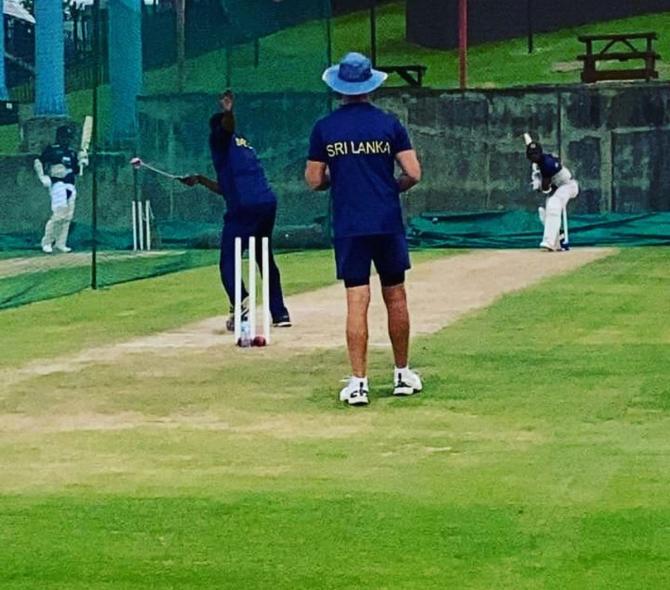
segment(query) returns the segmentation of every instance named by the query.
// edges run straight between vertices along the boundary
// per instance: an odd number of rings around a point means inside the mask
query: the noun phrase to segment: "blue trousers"
[[[269,204],[242,209],[226,213],[221,239],[220,272],[222,283],[232,307],[234,305],[235,291],[235,278],[234,274],[235,262],[235,238],[241,237],[243,252],[248,249],[248,239],[252,236],[256,238],[256,264],[262,273],[261,242],[262,237],[269,237],[269,276],[270,310],[273,320],[277,320],[287,313],[283,298],[280,273],[273,256],[272,243],[272,236],[276,215],[276,204]],[[243,281],[242,288],[242,299],[246,298],[249,294]]]

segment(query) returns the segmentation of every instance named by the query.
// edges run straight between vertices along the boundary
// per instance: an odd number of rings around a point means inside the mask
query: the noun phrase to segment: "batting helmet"
[[[72,142],[74,135],[72,128],[68,125],[63,125],[58,127],[56,131],[56,143],[63,145],[68,145]]]
[[[542,146],[537,142],[531,142],[526,149],[526,155],[529,160],[533,160],[537,158],[542,155],[543,151],[542,150]]]

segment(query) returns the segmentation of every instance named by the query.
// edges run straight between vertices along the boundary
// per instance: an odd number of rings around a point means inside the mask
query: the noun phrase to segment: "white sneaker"
[[[394,386],[393,395],[398,396],[407,396],[419,393],[422,389],[422,381],[418,374],[408,368],[402,369],[395,368],[394,373]]]
[[[46,244],[42,246],[42,251],[45,253],[49,254],[53,253],[53,247],[50,245]]]
[[[369,403],[368,396],[368,388],[366,380],[354,377],[351,377],[346,387],[341,390],[339,396],[340,401],[348,403],[351,406],[367,405]]]
[[[61,253],[68,253],[72,252],[72,248],[65,246],[61,247],[56,247],[56,250]]]
[[[556,247],[551,245],[547,242],[543,240],[540,244],[540,248],[545,250],[548,251],[553,252],[558,251]]]

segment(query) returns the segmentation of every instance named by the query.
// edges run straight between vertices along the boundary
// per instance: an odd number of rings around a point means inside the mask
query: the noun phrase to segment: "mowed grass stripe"
[[[116,376],[130,370],[133,377],[114,382],[113,367],[34,381],[33,388],[51,393],[37,402],[27,389],[4,401],[3,411],[38,421],[29,428],[5,429],[0,439],[3,496],[0,500],[0,584],[2,588],[448,588],[662,588],[670,585],[670,450],[668,404],[670,326],[666,320],[670,249],[631,249],[521,292],[505,296],[493,306],[415,343],[415,359],[427,380],[426,394],[402,401],[388,396],[388,352],[375,351],[372,356],[373,405],[359,412],[336,403],[337,377],[346,365],[342,352],[328,351],[292,357],[291,363],[245,361],[235,370],[194,354],[172,367],[143,366],[139,362],[116,368]],[[68,409],[94,412],[119,423],[68,425],[57,420]]]

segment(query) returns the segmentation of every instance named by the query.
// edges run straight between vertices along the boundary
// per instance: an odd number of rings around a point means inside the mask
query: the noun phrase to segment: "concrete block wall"
[[[377,97],[378,104],[398,115],[408,127],[425,169],[424,182],[407,198],[410,215],[426,210],[476,211],[535,208],[538,198],[529,189],[529,168],[521,136],[527,131],[540,140],[547,150],[559,154],[581,184],[581,194],[574,208],[580,212],[633,212],[670,209],[669,168],[662,164],[670,155],[670,84],[635,84],[620,86],[584,86],[481,91],[387,90]]]
[[[424,181],[404,198],[409,216],[429,211],[497,211],[536,208],[541,198],[529,189],[529,168],[521,135],[529,131],[549,150],[559,154],[580,182],[581,193],[572,210],[583,213],[670,211],[670,85],[662,83],[450,92],[422,89],[382,91],[375,99],[380,106],[396,113],[407,126],[424,168]],[[308,191],[302,178],[312,124],[328,111],[329,101],[323,93],[293,95],[285,94],[239,95],[238,124],[258,150],[271,183],[280,197],[279,226],[308,226],[328,214],[327,194]],[[178,173],[198,172],[213,175],[207,141],[209,117],[216,108],[215,94],[154,96],[140,100],[140,143],[138,152],[144,160]],[[0,187],[3,214],[0,218],[0,234],[28,234],[37,238],[49,214],[49,198],[35,177],[32,165],[35,153],[0,157],[0,173],[5,181]],[[201,188],[191,189],[144,172],[137,176],[143,196],[150,199],[157,219],[188,231],[188,224],[210,225],[215,235],[224,213],[223,199]],[[134,191],[134,176],[128,161],[133,153],[111,153],[98,156],[99,228],[130,235],[131,202]],[[88,225],[91,218],[91,177],[89,173],[78,181],[79,197],[75,222]]]

